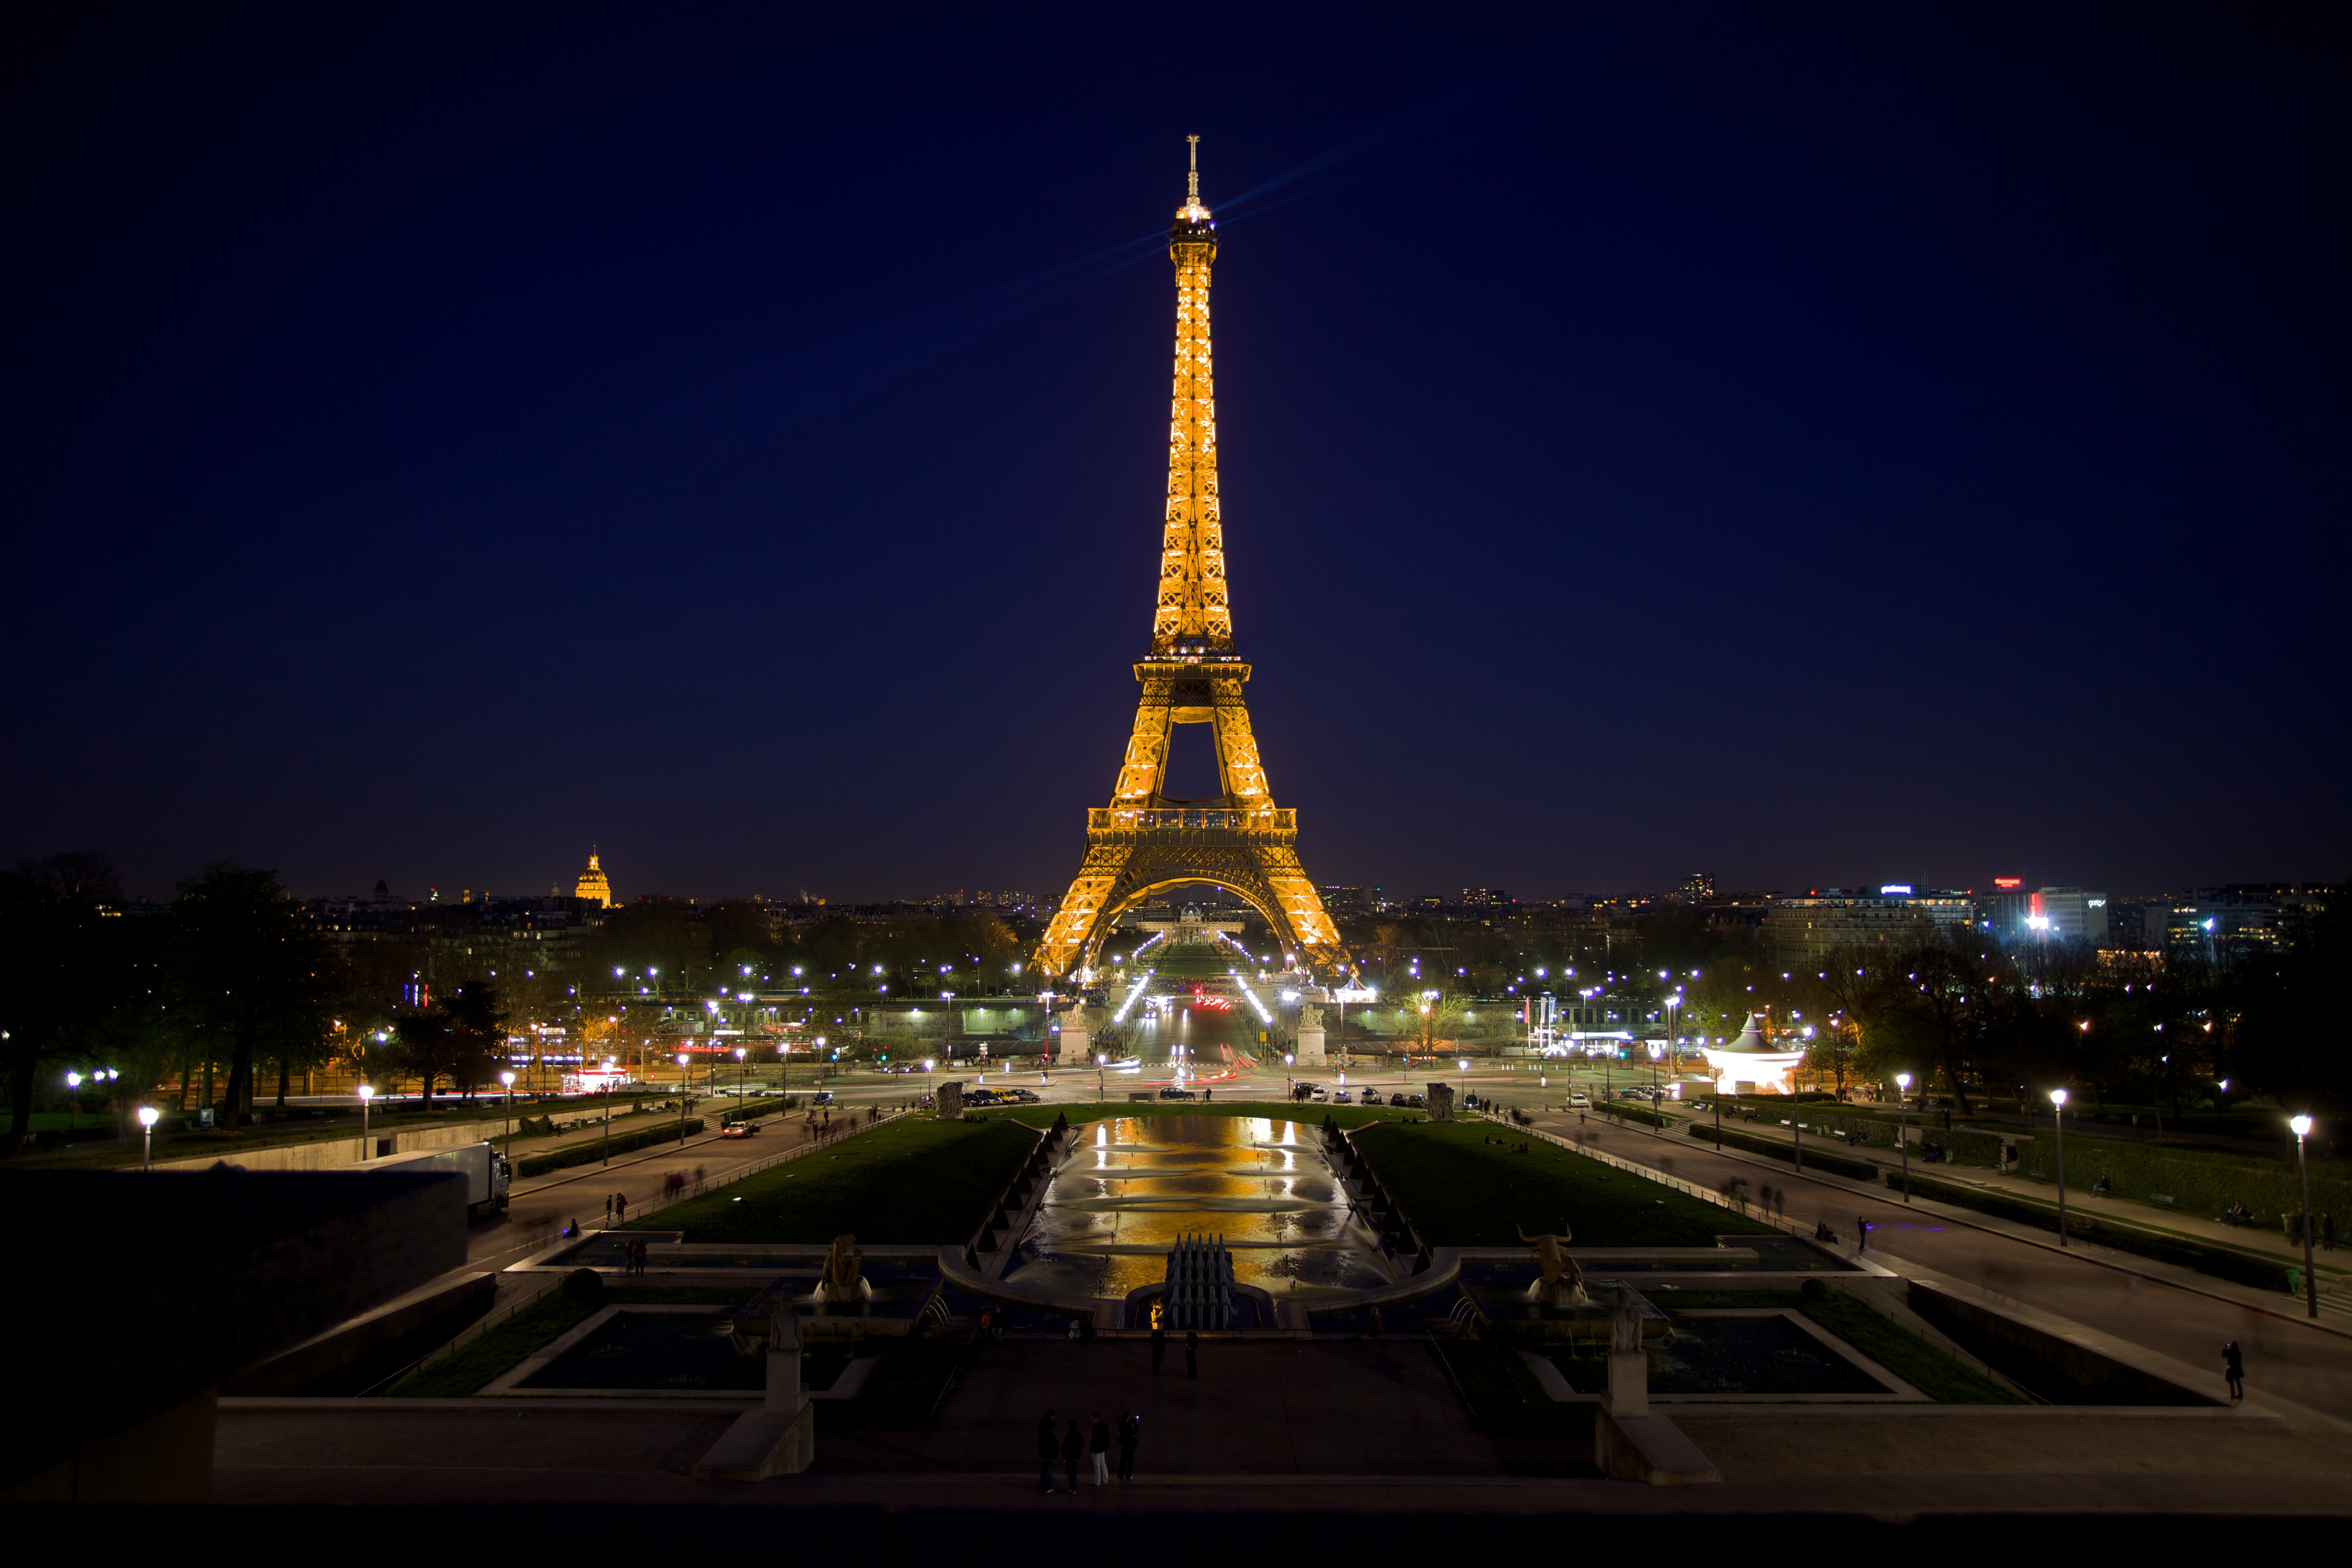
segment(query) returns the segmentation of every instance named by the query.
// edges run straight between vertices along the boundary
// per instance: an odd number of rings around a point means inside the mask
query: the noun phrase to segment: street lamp
[[[510,1163],[511,1153],[512,1090],[517,1075],[509,1069],[499,1073],[499,1079],[505,1089],[506,1108],[504,1140],[506,1144],[506,1154]]]
[[[686,1139],[686,1113],[688,1089],[688,1072],[689,1066],[689,1058],[688,1055],[681,1053],[677,1056],[677,1062],[681,1070],[681,1079],[679,1094],[679,1141],[682,1147]]]
[[[2291,1118],[2289,1125],[2297,1141],[2298,1165],[2301,1180],[2304,1268],[2307,1318],[2315,1320],[2317,1316],[2315,1277],[2314,1273],[2312,1241],[2313,1224],[2305,1150],[2307,1138],[2314,1127],[2314,1119],[2306,1113]]]
[[[362,1082],[356,1089],[362,1109],[362,1157],[363,1161],[372,1158],[372,1142],[369,1131],[369,1118],[371,1103],[374,1091],[372,1085]]]
[[[733,1051],[739,1064],[739,1079],[738,1109],[740,1112],[743,1100],[745,1090],[745,1072],[744,1064],[748,1054],[747,1047],[739,1047]]]
[[[1666,1037],[1669,1053],[1675,1053],[1675,1015],[1684,999],[1678,993],[1666,995],[1664,1002],[1667,1022]],[[1654,1069],[1654,1085],[1656,1079]]]
[[[79,1086],[83,1081],[82,1077],[79,1072],[68,1072],[66,1076],[66,1080],[68,1086],[73,1111],[69,1122],[69,1127],[78,1125],[79,1109]]]
[[[140,1107],[136,1112],[137,1118],[142,1128],[142,1173],[152,1169],[152,1131],[159,1118],[159,1112],[154,1107]]]
[[[1901,1150],[1903,1175],[1904,1201],[1907,1205],[1912,1201],[1908,1177],[1907,1136],[1907,1092],[1913,1076],[1906,1072],[1895,1075],[1898,1090],[1898,1141]]]
[[[610,1161],[610,1132],[612,1093],[616,1059],[608,1057],[604,1063],[604,1106],[603,1148],[603,1165],[608,1168]]]
[[[2068,1098],[2068,1091],[2062,1087],[2050,1091],[2050,1099],[2053,1107],[2053,1128],[2056,1152],[2058,1195],[2059,1239],[2062,1249],[2068,1246],[2068,1239],[2065,1201],[2065,1174],[2063,1137],[2063,1110]]]

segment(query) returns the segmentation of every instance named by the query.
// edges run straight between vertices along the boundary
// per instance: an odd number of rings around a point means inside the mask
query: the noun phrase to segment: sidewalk
[[[1536,1130],[1572,1142],[1577,1131],[1606,1133],[1606,1152],[1631,1163],[1644,1163],[1637,1151],[1647,1151],[1651,1160],[1714,1159],[1777,1178],[1798,1180],[1822,1190],[1882,1205],[1896,1215],[1935,1220],[2032,1247],[2053,1258],[2064,1258],[2184,1289],[2222,1303],[2346,1339],[2352,1339],[2352,1304],[2322,1291],[2320,1320],[2305,1318],[2301,1299],[2256,1289],[2074,1237],[2061,1248],[2055,1233],[1916,1194],[1906,1205],[1900,1190],[1808,1167],[1801,1173],[1774,1158],[1727,1148],[1674,1131],[1664,1132],[1598,1116],[1580,1129],[1573,1112],[1534,1112]],[[1824,1208],[1820,1215],[1850,1240],[1851,1218]],[[1873,1226],[1884,1228],[1887,1221],[1874,1219]]]
[[[2159,1207],[2126,1198],[2098,1197],[2070,1184],[2066,1191],[2069,1214],[2095,1216],[2101,1221],[2198,1244],[2231,1248],[2276,1259],[2284,1266],[2301,1266],[2301,1244],[2261,1227],[2226,1227],[2193,1210]],[[1980,1167],[1924,1163],[1915,1148],[1910,1168],[1913,1177],[2000,1193],[2056,1212],[2055,1184]],[[1845,1160],[1864,1160],[1899,1176],[1903,1167],[1899,1153],[1873,1146],[1853,1147],[1839,1140],[1817,1138],[1807,1142]],[[1727,1129],[1747,1136],[1793,1144],[1794,1134],[1777,1123],[1727,1119]],[[2336,1255],[2315,1247],[2315,1268],[2326,1273],[2352,1272],[2352,1249]],[[1687,1121],[1710,1122],[1708,1116],[1698,1114],[1670,1121],[1668,1136],[1689,1138],[1681,1129]]]

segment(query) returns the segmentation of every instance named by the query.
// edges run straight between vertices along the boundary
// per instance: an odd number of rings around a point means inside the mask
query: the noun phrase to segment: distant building
[[[1321,890],[1324,902],[1328,910],[1365,911],[1373,907],[1373,900],[1365,889],[1333,886],[1325,886]],[[1378,894],[1376,888],[1370,893]]]
[[[1760,927],[1764,942],[1777,963],[1792,965],[1817,963],[1836,947],[1894,945],[1912,939],[1925,925],[1941,929],[1967,928],[1975,921],[1975,902],[1966,895],[1938,894],[1921,896],[1843,894],[1783,899],[1765,915]]]
[[[1463,889],[1460,902],[1464,908],[1495,908],[1509,906],[1514,902],[1505,889],[1489,888],[1478,889]]]
[[[2106,893],[2073,887],[2047,887],[2029,892],[2020,889],[2000,890],[1978,900],[1977,921],[2004,942],[2053,939],[2090,942],[2095,946],[2105,944],[2109,931]]]
[[[1677,892],[1683,899],[1695,903],[1706,903],[1713,900],[1716,895],[1716,882],[1713,875],[1704,872],[1693,872],[1681,885]]]
[[[597,854],[593,847],[587,868],[577,881],[574,897],[582,900],[593,902],[600,908],[610,909],[615,901],[606,874],[602,870]]]

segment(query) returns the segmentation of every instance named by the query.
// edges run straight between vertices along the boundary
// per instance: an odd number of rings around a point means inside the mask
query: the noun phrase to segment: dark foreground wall
[[[466,1182],[457,1175],[384,1173],[18,1172],[0,1174],[0,1201],[16,1219],[0,1303],[0,1342],[14,1347],[0,1421],[0,1500],[200,1500],[209,1484],[214,1391],[236,1373],[464,1264],[467,1246]]]

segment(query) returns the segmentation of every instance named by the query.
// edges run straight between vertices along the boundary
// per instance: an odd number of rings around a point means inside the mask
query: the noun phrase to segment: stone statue
[[[863,1252],[857,1249],[854,1234],[835,1237],[829,1248],[823,1267],[820,1283],[813,1294],[818,1302],[854,1302],[870,1299],[872,1286],[861,1275]]]
[[[1611,1319],[1612,1353],[1639,1352],[1643,1352],[1643,1321],[1637,1300],[1631,1289],[1620,1287]]]
[[[1310,1002],[1301,1002],[1299,1008],[1297,1029],[1301,1031],[1321,1031],[1324,1026],[1324,1014],[1321,1007]]]
[[[1589,1300],[1580,1267],[1564,1252],[1564,1245],[1573,1238],[1566,1227],[1558,1235],[1545,1233],[1531,1237],[1518,1229],[1519,1239],[1530,1243],[1543,1277],[1530,1288],[1530,1296],[1541,1304],[1558,1307],[1580,1304]]]
[[[1425,1096],[1429,1121],[1435,1122],[1449,1122],[1454,1120],[1454,1096],[1453,1086],[1444,1082],[1433,1082],[1428,1087]]]

